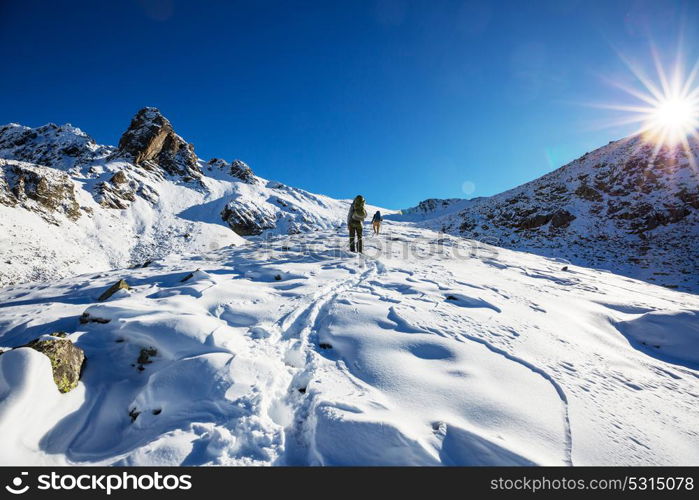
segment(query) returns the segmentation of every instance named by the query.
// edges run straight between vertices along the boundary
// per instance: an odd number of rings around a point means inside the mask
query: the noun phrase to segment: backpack
[[[367,214],[365,208],[365,203],[364,199],[356,199],[353,203],[353,210],[351,220],[357,222],[361,222],[366,218]]]

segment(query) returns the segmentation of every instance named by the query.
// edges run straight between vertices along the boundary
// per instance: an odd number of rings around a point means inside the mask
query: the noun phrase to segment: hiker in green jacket
[[[363,249],[362,233],[363,231],[363,222],[367,215],[365,207],[365,201],[363,196],[359,195],[355,197],[355,198],[350,207],[347,219],[347,223],[350,235],[350,251],[362,253]]]

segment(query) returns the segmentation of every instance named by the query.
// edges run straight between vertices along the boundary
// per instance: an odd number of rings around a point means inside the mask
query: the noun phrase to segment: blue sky
[[[408,207],[427,197],[463,197],[491,195],[533,179],[590,150],[632,133],[633,125],[600,128],[620,114],[584,105],[590,102],[635,102],[607,81],[636,82],[617,54],[650,65],[649,41],[655,43],[668,62],[680,35],[685,51],[698,46],[699,2],[619,0],[483,1],[396,0],[184,2],[165,0],[106,2],[0,2],[0,57],[4,68],[0,84],[0,123],[15,122],[35,126],[50,122],[75,124],[101,143],[116,144],[132,115],[142,106],[157,106],[201,157],[242,158],[261,176],[342,199],[362,192],[370,202],[394,208]]]

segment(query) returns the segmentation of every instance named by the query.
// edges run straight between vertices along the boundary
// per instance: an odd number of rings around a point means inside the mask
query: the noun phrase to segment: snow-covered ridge
[[[194,147],[175,132],[170,122],[156,108],[143,108],[134,117],[116,147],[99,145],[81,130],[68,124],[60,126],[49,124],[34,129],[11,123],[0,129],[0,286],[24,281],[53,279],[73,274],[139,265],[173,253],[195,253],[245,242],[240,236],[314,231],[335,227],[344,221],[348,202],[317,195],[258,177],[244,161],[215,159],[204,161],[196,156]]]
[[[400,220],[417,220],[427,227],[471,238],[482,239],[500,246],[568,259],[577,264],[601,268],[671,287],[699,292],[699,204],[699,141],[691,139],[688,152],[683,146],[657,148],[638,136],[608,144],[542,177],[495,196],[466,200],[430,200],[429,204],[409,210]]]

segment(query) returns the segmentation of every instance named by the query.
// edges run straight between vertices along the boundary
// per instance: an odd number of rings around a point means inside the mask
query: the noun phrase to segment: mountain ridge
[[[699,239],[699,176],[695,166],[699,146],[695,140],[690,141],[687,150],[681,147],[656,147],[639,136],[632,136],[603,146],[534,180],[492,196],[472,199],[428,200],[408,210],[398,219],[415,221],[424,226],[469,238],[480,239],[499,246],[566,259],[579,265],[605,268],[628,276],[696,292],[699,288],[699,251],[696,244]]]
[[[247,164],[237,158],[229,162],[216,158],[206,161],[196,156],[193,146],[176,133],[171,123],[155,108],[147,107],[138,111],[122,136],[118,147],[98,145],[88,134],[69,124],[61,125],[49,124],[34,128],[11,123],[0,128],[0,229],[5,235],[0,246],[0,285],[39,280],[144,264],[173,252],[201,252],[232,244],[246,243],[242,237],[272,232],[297,233],[338,226],[345,217],[348,202],[317,195],[257,176]]]

